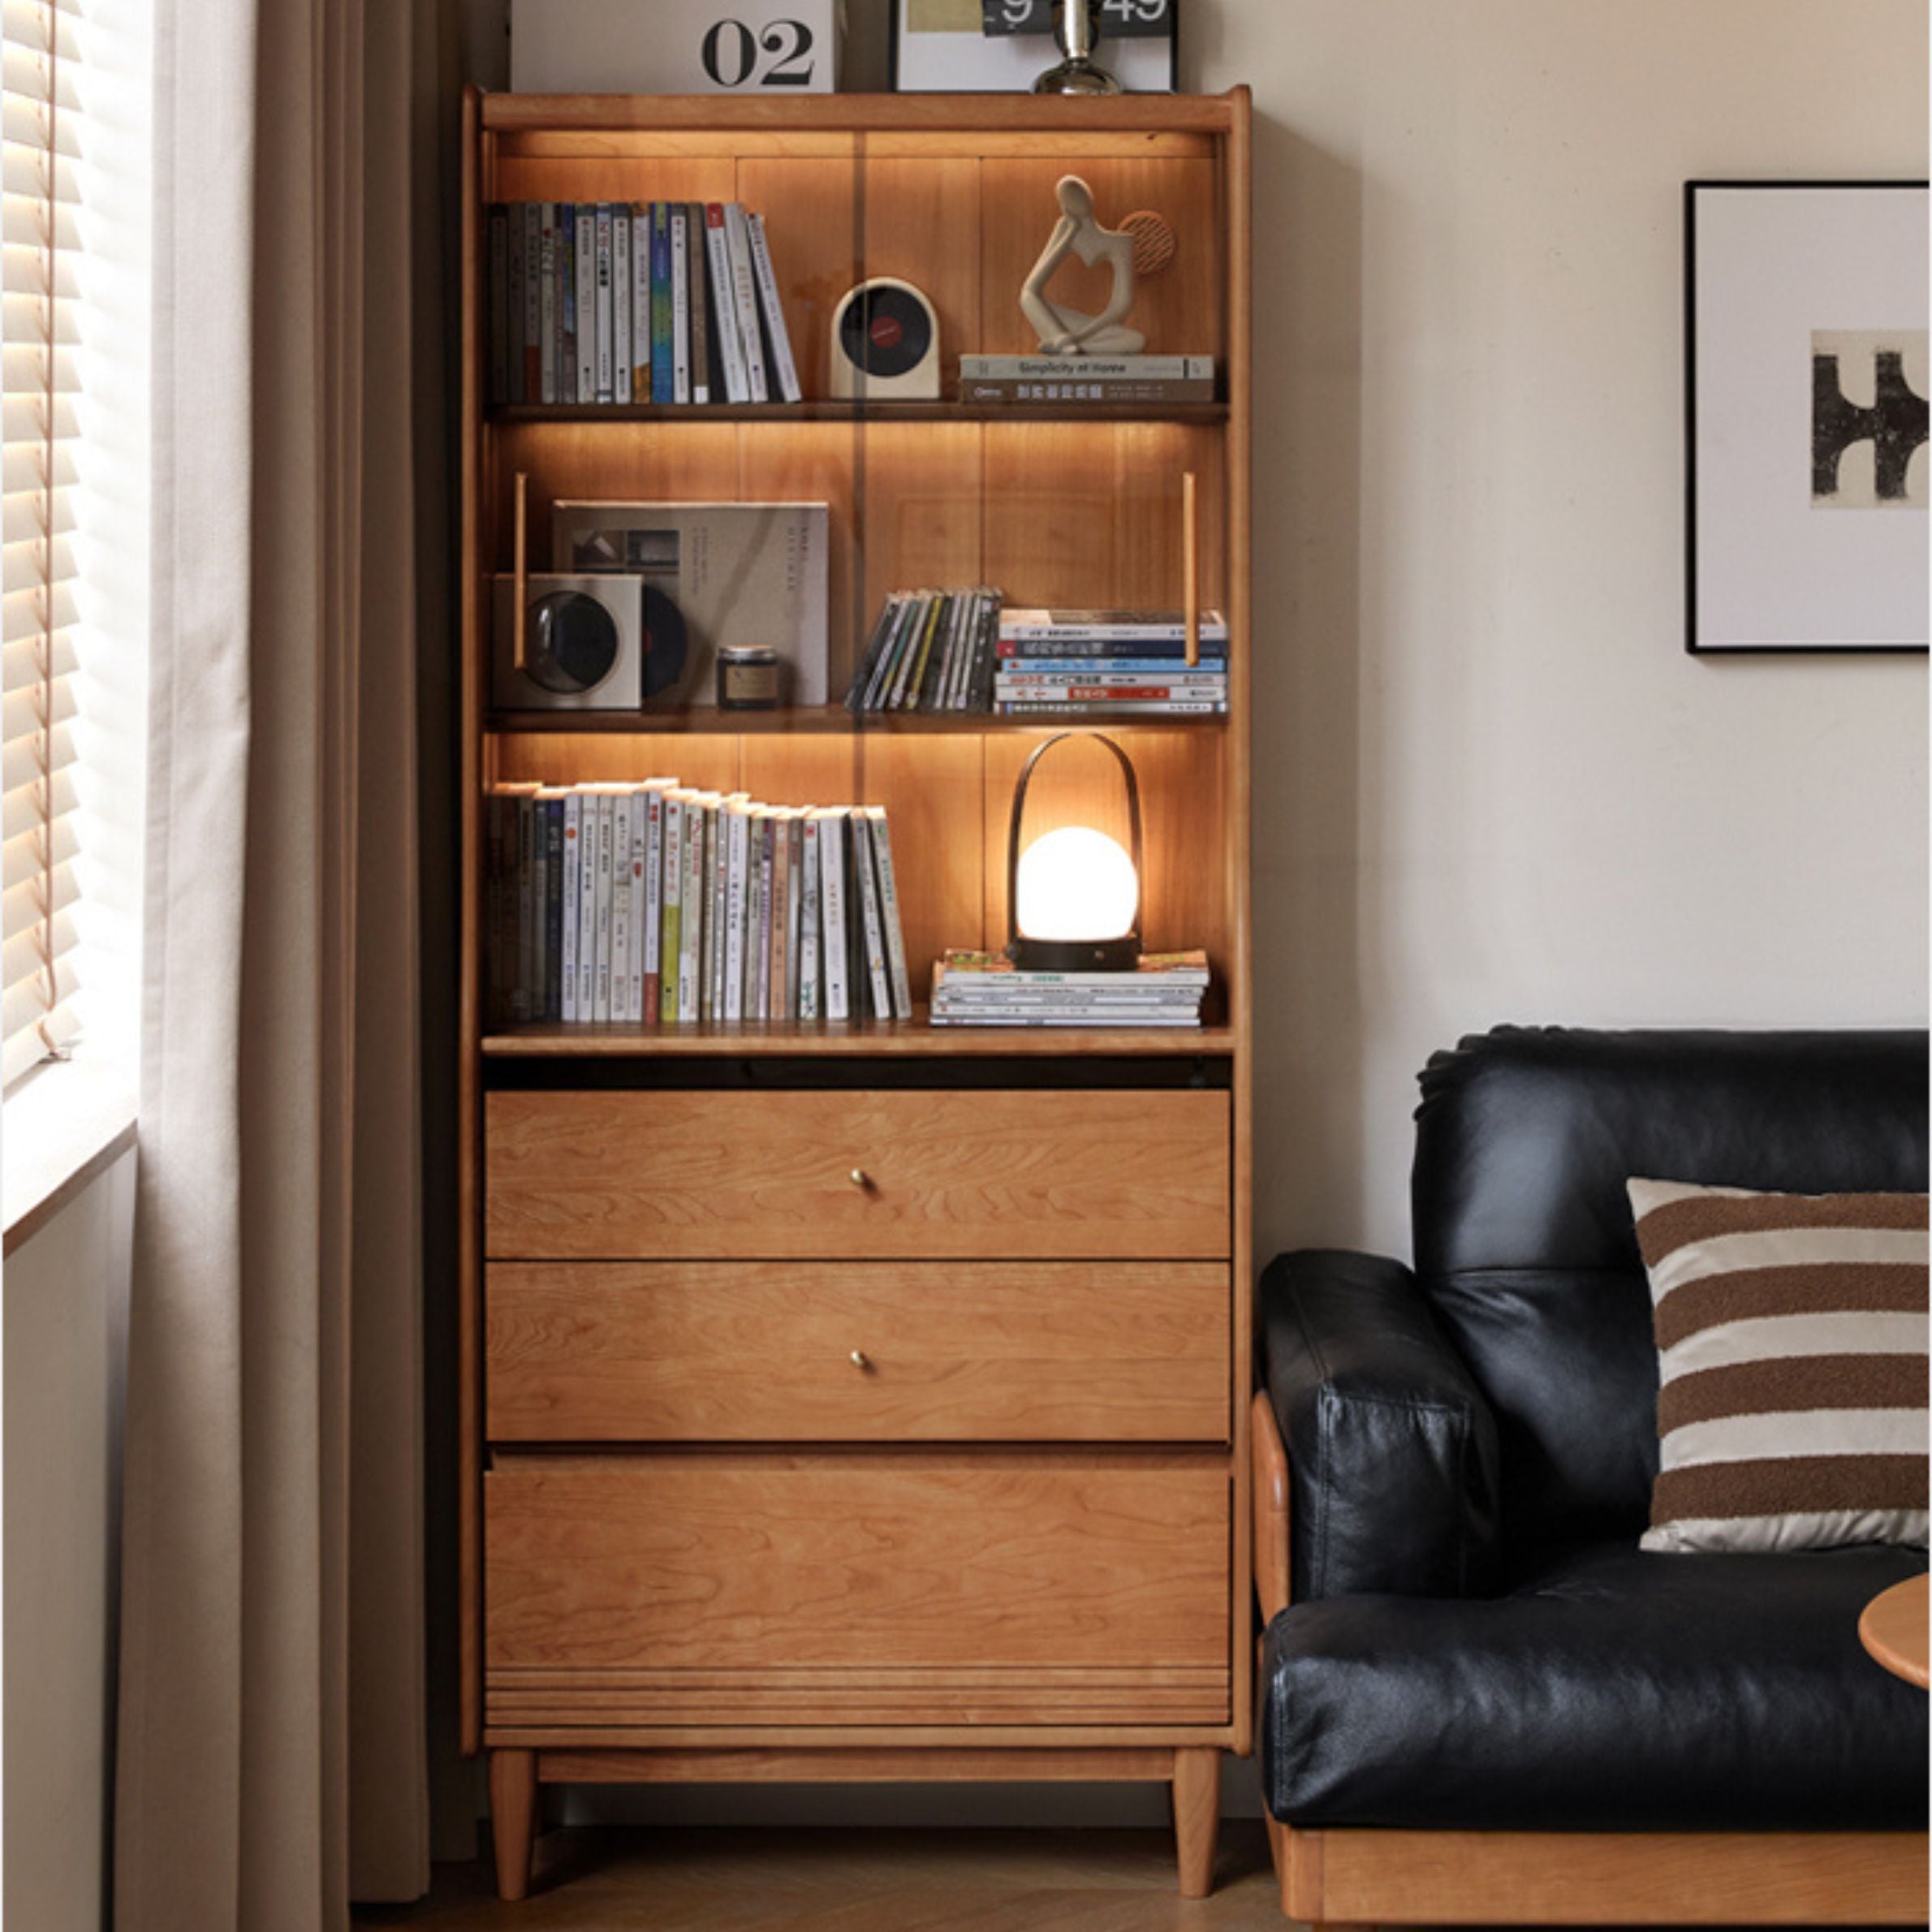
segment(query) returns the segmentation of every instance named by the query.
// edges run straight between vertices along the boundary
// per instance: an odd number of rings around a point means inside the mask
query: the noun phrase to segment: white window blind
[[[4,291],[0,330],[4,377],[4,952],[2,1085],[71,1047],[94,1017],[92,996],[100,980],[125,982],[125,951],[89,900],[130,897],[101,865],[105,802],[128,817],[127,847],[138,852],[139,805],[123,770],[90,789],[89,764],[104,770],[139,737],[104,680],[124,659],[132,616],[144,626],[146,555],[145,395],[147,205],[131,185],[124,110],[143,81],[131,63],[123,0],[0,0],[4,37]]]

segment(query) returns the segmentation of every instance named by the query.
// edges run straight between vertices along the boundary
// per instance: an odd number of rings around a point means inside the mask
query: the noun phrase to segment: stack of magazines
[[[1020,970],[1003,954],[955,950],[934,965],[930,1018],[934,1025],[1009,1027],[1197,1028],[1210,973],[1206,954],[1200,951],[1144,955],[1135,972],[1053,972]]]
[[[1007,609],[1000,615],[994,709],[1002,715],[1077,715],[1104,713],[1132,717],[1217,715],[1227,710],[1228,629],[1218,610],[1201,614],[1197,663],[1186,662],[1184,619],[1181,612]]]
[[[998,590],[985,585],[953,589],[895,593],[887,597],[845,701],[854,714],[893,712],[988,712],[991,707],[1001,599]]]
[[[799,403],[802,395],[762,217],[737,203],[514,203],[492,205],[489,222],[489,399],[493,404],[673,404]]]
[[[776,807],[658,778],[634,784],[499,785],[489,794],[486,818],[486,938],[490,1022],[632,1023],[649,1027],[724,1022],[911,1018],[912,1003],[891,835],[882,807]]]

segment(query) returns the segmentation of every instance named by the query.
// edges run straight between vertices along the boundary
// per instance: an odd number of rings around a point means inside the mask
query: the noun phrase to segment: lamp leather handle
[[[1129,813],[1132,856],[1135,876],[1136,897],[1131,930],[1140,930],[1143,849],[1141,818],[1137,778],[1132,764],[1122,748],[1105,733],[1062,731],[1046,738],[1032,751],[1023,766],[1015,789],[1010,824],[1007,863],[1009,951],[1018,938],[1017,910],[1017,880],[1020,839],[1026,797],[1034,768],[1047,752],[1063,741],[1076,738],[1104,745],[1113,755],[1123,772]]]

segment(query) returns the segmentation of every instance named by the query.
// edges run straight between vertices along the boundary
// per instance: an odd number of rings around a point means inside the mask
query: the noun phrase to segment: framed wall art
[[[1928,193],[1926,182],[1689,182],[1685,188],[1688,649],[1695,653],[1926,651],[1929,639],[1928,556],[1932,448],[1928,446]]]

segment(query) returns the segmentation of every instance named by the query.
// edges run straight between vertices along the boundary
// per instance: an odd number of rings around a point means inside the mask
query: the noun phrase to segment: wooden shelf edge
[[[1005,405],[940,401],[887,403],[817,400],[796,403],[722,404],[496,404],[486,411],[485,422],[502,428],[548,424],[805,424],[1012,423],[1065,425],[1079,422],[1213,426],[1227,422],[1230,409],[1226,403],[1158,404],[1113,403]]]
[[[976,735],[986,731],[1052,732],[1070,729],[1225,730],[1227,714],[1140,717],[1130,713],[1096,711],[1076,715],[1011,717],[983,713],[848,713],[841,705],[763,712],[699,709],[648,711],[537,710],[490,712],[485,729],[494,732],[577,734],[754,735],[812,735],[860,737],[877,732]]]
[[[745,1023],[646,1029],[635,1024],[528,1024],[484,1035],[481,1046],[486,1057],[508,1059],[882,1056],[932,1057],[1095,1056],[1227,1057],[1236,1050],[1236,1029],[1221,1024],[1195,1028],[934,1028],[921,1019],[908,1022],[827,1022],[812,1026]]]
[[[960,132],[1119,134],[1183,132],[1226,135],[1234,126],[1240,88],[1218,95],[1131,94],[1091,98],[998,93],[831,93],[777,101],[727,93],[687,95],[481,93],[481,123],[485,131],[781,131],[841,133]]]

